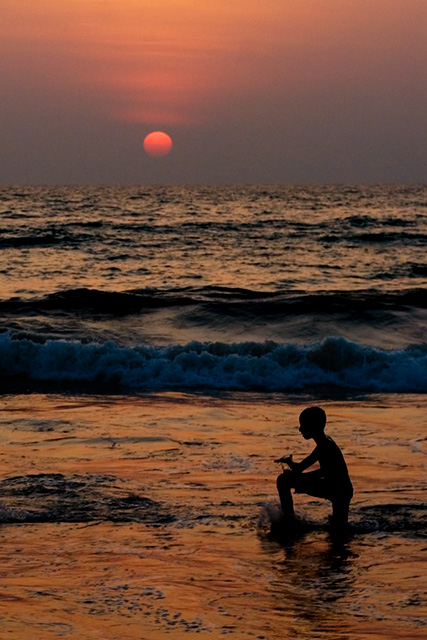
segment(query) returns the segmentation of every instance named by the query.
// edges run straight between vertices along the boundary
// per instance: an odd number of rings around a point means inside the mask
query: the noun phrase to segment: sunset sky
[[[0,128],[0,184],[199,183],[425,182],[427,162],[427,0],[140,0],[0,0]],[[148,156],[143,149],[144,137],[153,130],[163,130],[173,138],[172,153],[162,158]]]

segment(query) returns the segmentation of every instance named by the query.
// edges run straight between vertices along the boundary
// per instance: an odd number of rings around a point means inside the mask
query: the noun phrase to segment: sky
[[[127,184],[418,183],[427,182],[427,0],[202,0],[0,0],[0,184]],[[145,136],[155,130],[165,131],[173,140],[173,150],[163,158],[147,156],[142,146]]]

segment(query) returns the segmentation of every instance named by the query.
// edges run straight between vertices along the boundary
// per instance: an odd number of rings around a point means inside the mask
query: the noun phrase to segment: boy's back
[[[330,436],[325,436],[317,445],[313,452],[316,456],[319,462],[322,474],[332,495],[341,494],[353,494],[353,489],[344,457],[339,447]]]

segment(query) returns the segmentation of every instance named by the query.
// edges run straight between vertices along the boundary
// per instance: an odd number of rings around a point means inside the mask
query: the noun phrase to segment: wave
[[[416,220],[412,219],[408,219],[401,217],[396,218],[396,217],[379,218],[371,215],[352,215],[343,218],[341,217],[335,219],[334,222],[343,226],[358,227],[374,227],[380,225],[384,227],[390,226],[395,227],[408,227],[416,225]]]
[[[142,345],[131,348],[121,347],[111,341],[101,344],[86,344],[76,341],[51,340],[41,344],[27,339],[15,339],[10,333],[0,334],[0,376],[6,379],[40,381],[64,385],[78,383],[104,385],[143,390],[185,390],[298,391],[323,387],[372,392],[427,392],[427,344],[414,345],[403,349],[387,350],[362,345],[335,337],[304,345],[271,342],[215,343],[191,342],[185,345],[161,346]]]
[[[356,312],[360,313],[374,311],[401,311],[409,307],[427,309],[427,289],[415,288],[386,293],[373,289],[353,291],[330,291],[307,293],[299,290],[285,291],[254,291],[249,289],[213,286],[158,289],[154,288],[137,289],[120,292],[81,288],[55,292],[36,299],[22,299],[15,297],[8,300],[0,301],[0,311],[9,314],[23,314],[37,312],[58,311],[115,315],[119,316],[162,308],[194,305],[201,306],[206,310],[236,316],[239,312],[261,317],[282,315],[350,313]],[[407,267],[416,271],[423,266],[415,264]]]
[[[57,245],[64,245],[73,246],[91,239],[90,235],[82,233],[74,234],[62,229],[52,229],[45,232],[35,232],[30,234],[12,235],[7,234],[0,238],[0,249],[43,247],[53,247]],[[97,226],[95,225],[85,225],[88,226]]]
[[[371,232],[346,234],[340,233],[342,232],[323,235],[320,239],[322,242],[331,243],[400,243],[410,243],[414,245],[424,245],[427,241],[427,234],[414,232],[414,233],[400,231],[398,232],[375,231]]]
[[[408,262],[404,263],[398,263],[386,271],[379,270],[372,275],[377,279],[386,280],[396,280],[400,278],[423,278],[427,276],[427,264],[416,262]]]

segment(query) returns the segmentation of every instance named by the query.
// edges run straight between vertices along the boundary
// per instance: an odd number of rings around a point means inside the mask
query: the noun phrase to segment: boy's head
[[[316,435],[323,432],[326,424],[326,415],[324,410],[316,406],[304,409],[299,416],[300,428],[300,432],[305,439],[309,439]]]

